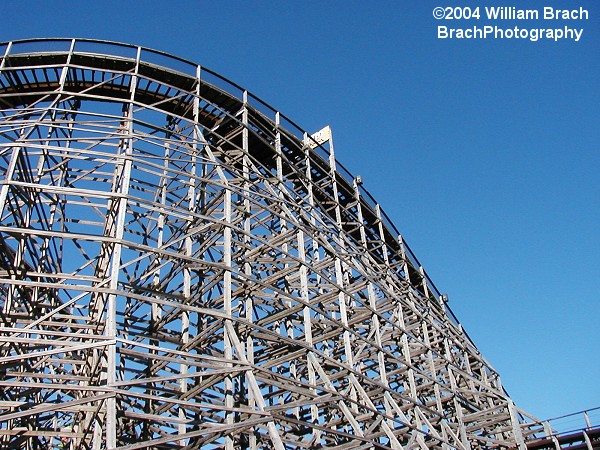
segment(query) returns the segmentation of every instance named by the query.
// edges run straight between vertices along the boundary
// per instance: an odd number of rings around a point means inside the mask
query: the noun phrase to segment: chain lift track
[[[473,344],[393,224],[357,179],[337,163],[328,127],[313,137],[253,95],[215,73],[183,59],[136,46],[93,40],[57,39],[0,43],[0,448],[47,449],[66,436],[72,449],[462,449],[523,448],[535,430],[503,389],[499,376]]]

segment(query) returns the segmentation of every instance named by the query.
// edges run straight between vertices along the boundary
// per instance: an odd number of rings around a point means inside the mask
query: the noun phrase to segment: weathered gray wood
[[[350,175],[336,159],[330,127],[312,136],[257,98],[208,69],[139,47],[82,40],[43,41],[51,50],[24,54],[18,41],[8,44],[0,61],[0,349],[0,444],[8,447],[21,435],[30,447],[49,446],[65,427],[74,449],[151,449],[166,445],[199,448],[427,448],[462,449],[522,447],[538,424],[513,405],[495,372],[463,330],[403,238],[357,178]]]

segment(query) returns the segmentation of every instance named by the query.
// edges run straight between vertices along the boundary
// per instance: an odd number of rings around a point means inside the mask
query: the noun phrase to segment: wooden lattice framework
[[[328,128],[312,136],[254,96],[215,73],[182,59],[139,47],[88,40],[31,40],[0,44],[0,447],[47,449],[65,435],[72,449],[243,449],[311,449],[506,448],[524,444],[523,416],[504,391],[499,376],[476,349],[390,220],[361,184],[336,161]]]

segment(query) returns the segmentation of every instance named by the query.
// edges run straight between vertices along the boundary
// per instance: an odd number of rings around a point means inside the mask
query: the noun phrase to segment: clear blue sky
[[[175,0],[153,1],[38,1],[2,0],[1,41],[32,37],[86,37],[120,41],[158,49],[189,59],[221,73],[261,97],[311,133],[331,124],[338,159],[353,173],[362,175],[364,185],[386,210],[440,290],[447,293],[453,310],[486,358],[501,374],[505,387],[518,405],[543,419],[600,405],[600,238],[600,2],[588,0],[485,1],[484,6],[511,6],[543,10],[543,6],[587,8],[589,20],[508,22],[434,20],[433,7],[477,5],[474,1],[232,1]],[[584,30],[580,41],[476,40],[440,40],[436,33],[438,24],[456,28],[490,25],[527,28],[567,26]]]

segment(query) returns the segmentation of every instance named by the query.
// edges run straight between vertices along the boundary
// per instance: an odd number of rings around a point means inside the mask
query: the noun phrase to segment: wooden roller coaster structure
[[[21,40],[0,44],[0,448],[49,449],[61,438],[72,449],[445,449],[524,448],[542,427],[513,404],[495,371],[476,348],[387,215],[356,179],[335,158],[330,129],[311,135],[252,94],[208,69],[174,56],[131,45],[79,39]]]

